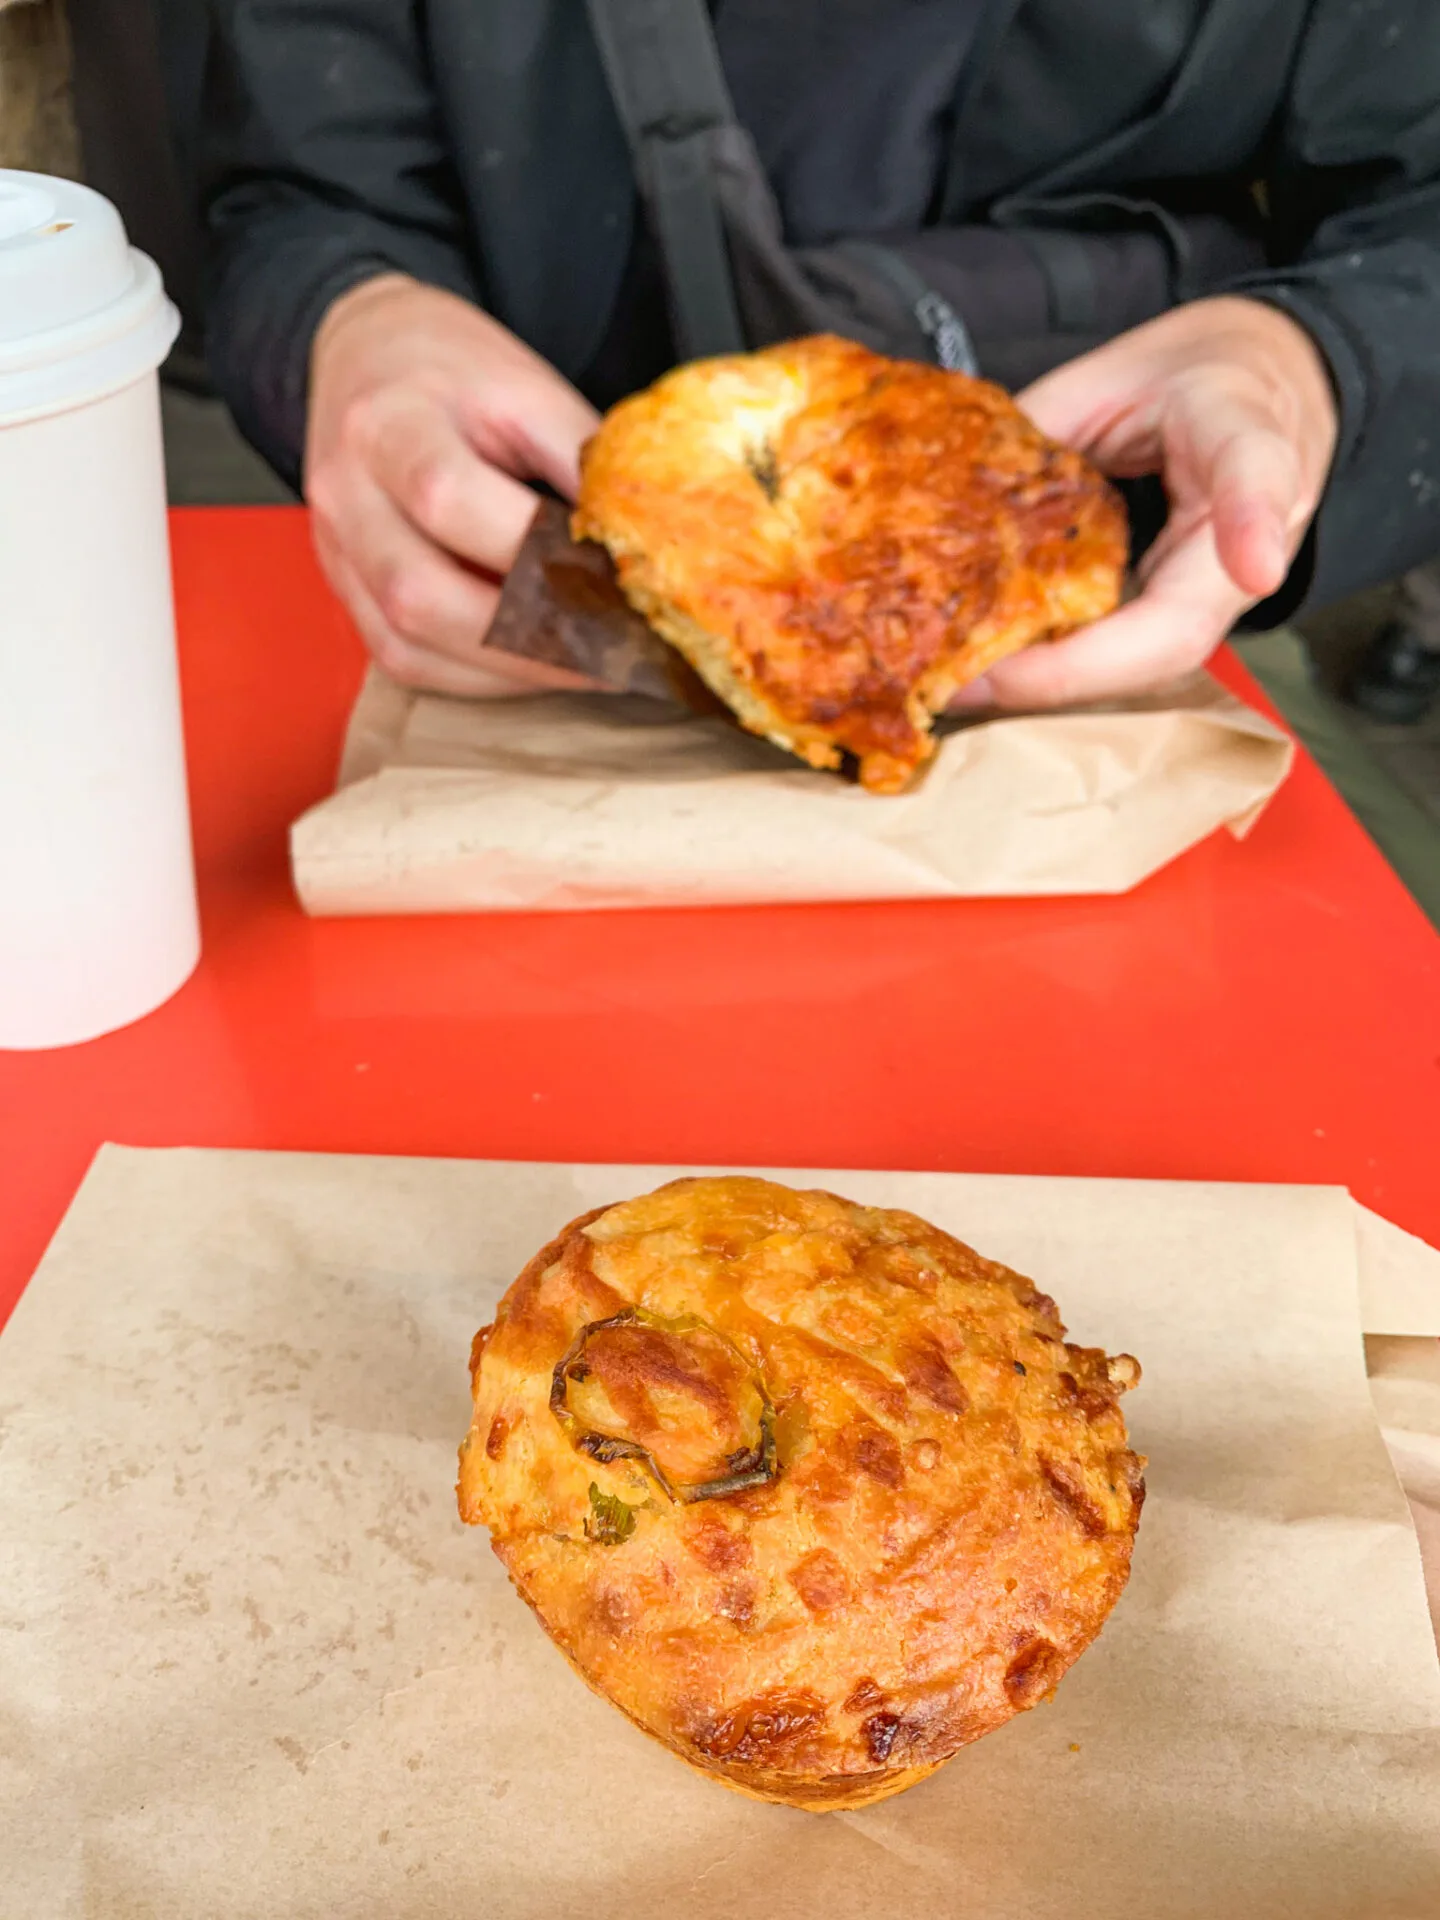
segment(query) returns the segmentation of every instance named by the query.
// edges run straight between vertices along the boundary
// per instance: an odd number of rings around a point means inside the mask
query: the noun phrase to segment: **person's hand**
[[[538,503],[524,479],[540,479],[570,499],[577,489],[579,449],[596,425],[596,413],[558,373],[500,325],[464,300],[399,275],[385,275],[339,297],[324,317],[314,342],[304,478],[319,559],[374,657],[392,677],[408,685],[467,695],[526,691],[574,681],[481,649],[505,576]]]
[[[1283,312],[1256,301],[1226,296],[1181,307],[1062,367],[1019,394],[1018,403],[1044,433],[1083,452],[1113,477],[1160,473],[1171,506],[1167,524],[1138,567],[1139,595],[1106,618],[1059,642],[1031,647],[1000,662],[955,697],[959,707],[1040,707],[1116,697],[1160,683],[1201,665],[1248,607],[1279,589],[1322,494],[1337,436],[1336,406],[1326,365],[1309,335]]]

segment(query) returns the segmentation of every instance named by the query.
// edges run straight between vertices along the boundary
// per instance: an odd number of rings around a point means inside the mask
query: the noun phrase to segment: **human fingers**
[[[482,381],[461,391],[456,409],[461,426],[474,445],[507,470],[537,478],[571,501],[578,494],[581,450],[600,422],[595,409],[548,364],[521,348],[527,359],[515,370],[497,362]]]
[[[398,630],[345,550],[317,523],[315,531],[316,548],[329,581],[350,613],[369,651],[386,673],[402,685],[476,698],[504,698],[578,685],[576,679],[542,665],[484,649],[475,633],[461,651],[442,649]],[[486,625],[499,590],[482,582],[490,599]]]
[[[532,490],[485,460],[468,441],[448,411],[424,393],[389,392],[377,396],[353,427],[355,463],[430,542],[465,561],[500,577],[508,572],[538,505]]]
[[[497,583],[462,564],[414,526],[366,472],[354,470],[334,499],[316,500],[313,516],[318,547],[342,554],[352,575],[361,581],[387,624],[403,641],[450,654],[461,662],[474,661],[499,599]]]
[[[1213,521],[1218,557],[1236,586],[1256,600],[1276,591],[1285,578],[1302,531],[1317,503],[1320,482],[1308,475],[1296,436],[1283,425],[1271,386],[1249,369],[1238,366],[1195,370],[1176,381],[1166,399],[1162,429],[1165,473],[1173,510],[1199,511]]]
[[[346,556],[318,531],[315,544],[328,580],[346,608],[370,655],[388,676],[401,685],[422,690],[481,698],[497,692],[493,675],[481,669],[467,666],[447,655],[405,640],[392,628]]]
[[[1024,389],[1016,397],[1016,404],[1048,438],[1093,456],[1105,449],[1101,463],[1108,472],[1142,471],[1155,446],[1155,426],[1152,383],[1155,370],[1152,355],[1128,335],[1066,363]]]
[[[1064,640],[1031,646],[994,665],[980,680],[960,690],[951,706],[957,708],[1044,709],[1123,697],[1166,682],[1200,666],[1229,631],[1252,597],[1238,588],[1218,559],[1212,529],[1205,523],[1173,550],[1148,578],[1139,596],[1112,614]]]
[[[397,275],[383,275],[340,296],[323,317],[312,352],[307,473],[397,400],[425,399],[448,414],[480,457],[518,478],[539,478],[571,498],[577,489],[580,450],[599,422],[597,413],[562,375],[516,336],[467,300]]]

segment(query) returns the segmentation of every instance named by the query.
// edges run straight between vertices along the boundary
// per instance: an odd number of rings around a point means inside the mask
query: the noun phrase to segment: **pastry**
[[[1135,1360],[1067,1344],[1053,1302],[1024,1279],[912,1215],[742,1176],[686,1179],[576,1220],[526,1266],[473,1346],[474,1419],[460,1453],[460,1515],[485,1527],[513,1582],[580,1676],[648,1733],[706,1775],[761,1798],[819,1810],[864,1805],[920,1781],[961,1748],[1047,1696],[1100,1629],[1126,1582],[1143,1495],[1142,1462],[1129,1448],[1117,1398],[1139,1378]]]
[[[854,760],[862,786],[879,793],[899,792],[934,750],[931,722],[955,691],[1009,653],[1100,618],[1118,603],[1128,544],[1120,497],[1083,457],[1044,438],[999,386],[916,362],[888,359],[838,337],[815,336],[756,352],[687,364],[611,410],[585,449],[573,532],[607,547],[627,598],[749,727],[821,769]]]

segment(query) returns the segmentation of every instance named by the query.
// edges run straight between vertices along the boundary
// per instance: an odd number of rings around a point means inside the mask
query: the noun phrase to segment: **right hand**
[[[534,515],[538,497],[522,481],[537,478],[572,500],[578,486],[580,448],[598,423],[593,409],[557,372],[494,320],[458,296],[389,273],[345,293],[328,309],[314,341],[304,476],[319,560],[377,662],[401,684],[463,695],[521,693],[574,680],[481,647],[506,574]]]
[[[1141,592],[1116,611],[1072,635],[1013,653],[958,693],[954,706],[1033,709],[1124,697],[1201,666],[1248,608],[1281,588],[1324,490],[1337,438],[1338,410],[1326,362],[1308,332],[1280,309],[1247,297],[1219,296],[1182,305],[1055,370],[1017,396],[1017,403],[1046,435],[1089,456],[1103,471],[1120,477],[1159,473],[1170,505],[1167,523],[1136,569]]]

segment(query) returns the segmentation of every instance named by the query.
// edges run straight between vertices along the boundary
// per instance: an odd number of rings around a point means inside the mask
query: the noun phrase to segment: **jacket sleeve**
[[[207,346],[213,377],[246,436],[292,487],[300,485],[310,348],[319,320],[335,297],[370,276],[395,269],[475,299],[479,295],[465,245],[465,225],[427,70],[416,0],[212,0],[214,34],[207,77],[201,187],[208,246]]]
[[[1280,123],[1267,183],[1279,264],[1237,279],[1230,289],[1264,299],[1287,311],[1312,334],[1330,365],[1339,404],[1340,433],[1329,483],[1311,535],[1284,590],[1251,617],[1266,624],[1396,576],[1440,552],[1440,29],[1432,0],[1317,0],[1311,16]]]

